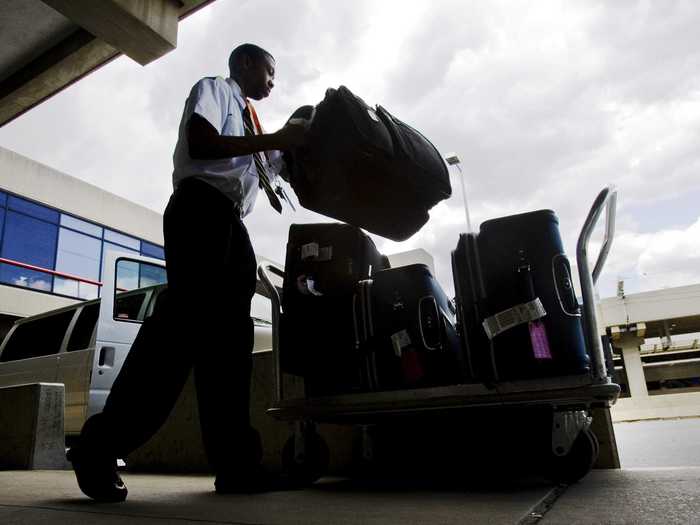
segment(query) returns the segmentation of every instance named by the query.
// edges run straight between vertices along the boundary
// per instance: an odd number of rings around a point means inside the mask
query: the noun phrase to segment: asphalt
[[[81,496],[71,471],[0,471],[0,524],[89,523],[106,524],[221,523],[247,525],[328,524],[543,524],[700,524],[700,472],[697,435],[700,430],[700,419],[616,425],[623,470],[593,471],[580,482],[569,487],[554,487],[538,479],[484,484],[425,486],[399,480],[381,483],[326,477],[310,488],[253,495],[220,496],[213,493],[213,478],[208,476],[123,474],[131,492],[127,501],[119,504],[97,504]],[[682,466],[661,466],[656,463],[688,463]],[[665,448],[673,448],[673,453],[661,453]]]

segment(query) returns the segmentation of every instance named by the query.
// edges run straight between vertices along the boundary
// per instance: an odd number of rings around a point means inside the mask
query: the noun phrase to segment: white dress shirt
[[[259,182],[252,154],[229,158],[210,160],[199,160],[190,158],[186,126],[191,116],[195,113],[206,119],[222,136],[244,136],[243,112],[246,107],[246,102],[237,83],[232,78],[209,77],[196,82],[186,102],[179,128],[179,135],[173,158],[174,165],[173,178],[173,186],[176,190],[181,181],[189,177],[195,176],[214,186],[240,207],[241,217],[248,215],[253,209],[258,192]],[[262,156],[269,177],[273,182],[283,165],[280,152],[274,151]]]

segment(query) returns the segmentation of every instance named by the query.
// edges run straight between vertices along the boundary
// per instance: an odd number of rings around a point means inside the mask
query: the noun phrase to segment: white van
[[[166,287],[165,266],[161,260],[115,251],[107,254],[101,298],[69,306],[16,321],[0,346],[0,387],[39,382],[63,383],[65,387],[65,429],[67,436],[78,434],[87,418],[102,410],[107,396],[144,319],[151,315],[159,296]],[[255,335],[254,351],[269,350],[272,346],[272,331],[269,300],[261,295],[263,287],[259,286],[252,307]]]

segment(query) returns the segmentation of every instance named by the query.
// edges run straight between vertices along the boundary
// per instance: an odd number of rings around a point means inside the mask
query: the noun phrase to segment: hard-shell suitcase
[[[477,234],[472,233],[460,234],[456,249],[452,251],[451,259],[455,291],[455,299],[457,314],[457,327],[463,351],[470,365],[475,380],[491,385],[498,378],[494,359],[493,346],[482,326],[482,322],[486,315],[486,297],[478,252]]]
[[[371,239],[356,227],[337,223],[295,224],[290,226],[287,248],[282,298],[282,314],[280,324],[281,367],[283,371],[304,377],[307,395],[315,396],[368,390],[367,368],[357,337],[354,306],[358,280],[369,278],[373,271],[388,267],[388,259],[379,253]]]
[[[303,106],[290,117],[310,120],[307,145],[285,154],[291,184],[303,207],[363,228],[369,231],[397,241],[404,240],[418,231],[429,219],[428,210],[438,202],[450,196],[451,190],[448,172],[440,154],[428,140],[415,130],[397,119],[382,108],[373,109],[342,85],[340,89],[328,89],[324,100],[315,107]]]
[[[556,215],[549,209],[485,221],[482,226],[470,253],[475,254],[481,274],[476,283],[463,279],[456,289],[460,304],[464,305],[464,336],[473,361],[476,355],[486,363],[492,356],[494,365],[493,378],[500,381],[582,374],[588,373],[590,364],[584,343],[580,310],[575,294],[568,260],[564,254]],[[461,259],[459,245],[454,257]],[[490,339],[485,347],[482,333]],[[469,298],[475,295],[480,298],[475,303]],[[474,293],[474,285],[484,288]],[[473,255],[463,262],[469,265]]]
[[[356,316],[364,321],[363,334],[367,341],[366,349],[370,356],[372,384],[375,390],[389,390],[466,383],[470,378],[471,372],[462,352],[455,326],[456,318],[452,304],[425,264],[416,264],[376,272],[371,279],[360,282],[360,303],[364,314]]]

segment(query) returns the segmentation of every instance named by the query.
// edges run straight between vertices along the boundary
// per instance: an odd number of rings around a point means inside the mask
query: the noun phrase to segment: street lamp
[[[461,183],[463,200],[464,207],[467,227],[467,233],[471,233],[472,229],[468,207],[466,193],[466,186],[465,177],[462,171],[461,167],[461,163],[459,158],[456,153],[450,153],[444,158],[448,165],[452,166],[456,166],[459,171]]]

